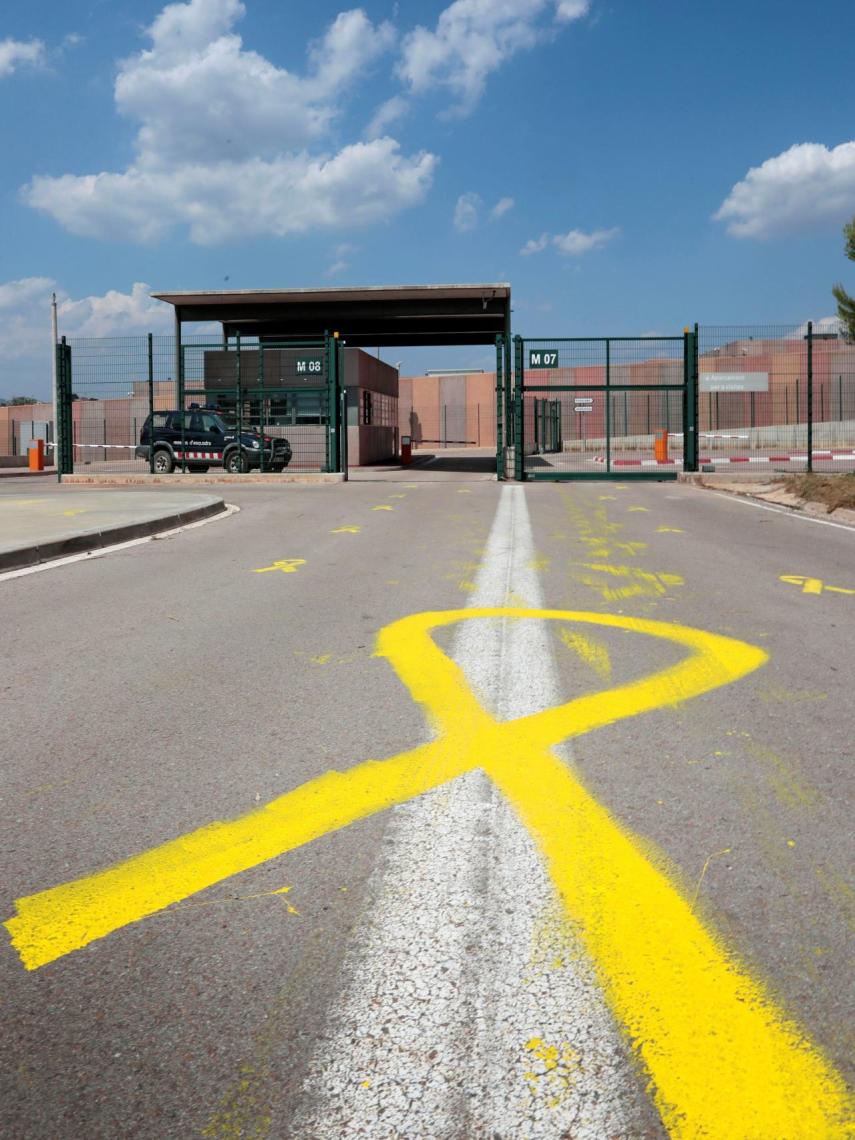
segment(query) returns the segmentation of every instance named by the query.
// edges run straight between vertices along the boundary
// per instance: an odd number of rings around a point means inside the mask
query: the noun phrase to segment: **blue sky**
[[[809,10],[794,2],[640,3],[635,0],[457,0],[451,3],[287,3],[282,0],[196,0],[168,5],[147,0],[5,0],[0,15],[0,395],[49,392],[48,307],[51,290],[59,295],[61,332],[97,336],[168,330],[169,312],[147,299],[150,290],[507,280],[513,284],[515,331],[534,336],[679,332],[686,323],[800,322],[835,312],[829,286],[840,278],[855,290],[855,266],[843,259],[841,225],[855,213],[855,95],[851,75],[850,5],[830,0]],[[403,352],[404,368],[492,366],[491,354],[478,348]]]

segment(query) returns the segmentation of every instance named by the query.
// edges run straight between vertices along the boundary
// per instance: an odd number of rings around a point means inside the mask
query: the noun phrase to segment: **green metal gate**
[[[256,432],[267,439],[288,438],[292,453],[290,470],[330,472],[342,471],[343,424],[339,392],[342,375],[342,347],[336,337],[304,342],[251,342],[242,344],[239,337],[227,345],[213,343],[182,345],[178,405],[181,409],[215,407],[239,432]],[[258,470],[265,471],[265,449],[259,449]],[[187,465],[186,449],[182,442],[182,467]]]
[[[675,479],[679,470],[697,470],[697,332],[686,330],[682,336],[527,339],[515,336],[514,441],[514,473],[516,479],[571,479],[622,478]]]

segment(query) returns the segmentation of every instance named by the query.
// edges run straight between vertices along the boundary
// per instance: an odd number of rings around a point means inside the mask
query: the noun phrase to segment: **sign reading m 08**
[[[558,367],[558,352],[554,350],[530,349],[528,365],[529,369],[554,369]]]
[[[321,358],[301,357],[295,357],[295,368],[298,376],[307,374],[320,375],[323,370],[323,362]]]

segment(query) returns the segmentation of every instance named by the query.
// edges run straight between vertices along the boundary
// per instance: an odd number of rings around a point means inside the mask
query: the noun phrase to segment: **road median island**
[[[92,490],[73,494],[52,494],[39,499],[0,501],[0,573],[22,569],[80,553],[92,553],[120,543],[151,536],[222,514],[228,509],[222,498],[213,495],[194,493],[157,494],[109,492],[105,494]]]

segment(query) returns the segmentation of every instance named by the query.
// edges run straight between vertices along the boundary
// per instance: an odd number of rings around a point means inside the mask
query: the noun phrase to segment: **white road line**
[[[738,496],[728,492],[714,491],[715,496],[734,502],[799,520],[853,532],[855,528],[851,525],[823,519],[801,513],[791,508],[783,507],[758,502],[750,498]]]
[[[238,505],[227,505],[223,511],[194,522],[154,534],[65,557],[49,560],[45,562],[11,571],[0,573],[0,582],[26,576],[83,561],[90,561],[109,554],[180,534],[185,531],[203,526],[226,518],[240,511]]]
[[[649,1109],[633,1071],[626,1048],[601,997],[583,953],[560,918],[557,901],[533,843],[486,775],[473,773],[395,810],[386,837],[386,855],[369,886],[365,915],[357,928],[326,1030],[310,1056],[303,1102],[287,1132],[295,1140],[339,1140],[359,1136],[375,1140],[555,1140],[571,1134],[575,1140],[596,1140],[610,1136],[649,1135]],[[486,706],[503,719],[553,706],[560,697],[545,623],[480,621],[460,625],[453,654]],[[505,486],[470,605],[542,604],[524,488]]]

